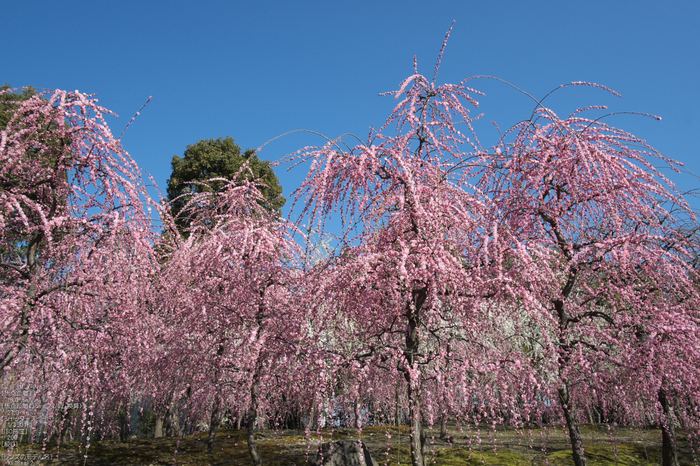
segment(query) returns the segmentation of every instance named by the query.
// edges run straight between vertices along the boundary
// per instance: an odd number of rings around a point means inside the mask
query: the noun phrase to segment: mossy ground
[[[44,453],[52,455],[52,460],[39,461],[39,465],[83,465],[87,466],[166,465],[194,466],[217,465],[251,465],[244,431],[222,430],[217,434],[214,454],[207,454],[207,431],[182,438],[135,438],[125,442],[106,440],[93,443],[87,451],[84,444],[71,443],[58,449],[55,445],[47,445]],[[427,431],[430,443],[428,456],[436,466],[480,465],[533,466],[567,466],[572,464],[571,453],[566,437],[561,430],[533,431],[527,432],[505,428],[492,432],[469,430],[460,430],[453,426],[453,436],[450,442],[440,439],[435,431]],[[282,431],[262,430],[256,436],[259,451],[266,465],[275,466],[302,466],[313,455],[321,442],[362,438],[380,465],[397,466],[410,464],[408,427],[381,426],[365,428],[359,436],[355,429],[315,432],[307,436],[301,431]],[[654,430],[617,429],[611,432],[599,427],[586,426],[582,429],[589,466],[648,466],[661,464],[660,432]],[[693,455],[684,441],[680,446],[680,466],[693,466]],[[21,445],[14,453],[41,452],[41,445]]]

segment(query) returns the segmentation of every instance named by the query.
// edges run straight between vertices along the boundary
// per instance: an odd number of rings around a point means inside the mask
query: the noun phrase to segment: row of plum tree
[[[311,162],[309,174],[295,194],[296,221],[284,220],[270,203],[268,188],[246,163],[233,181],[213,180],[220,189],[195,189],[178,199],[177,219],[167,205],[149,199],[139,170],[102,118],[108,111],[84,94],[59,91],[26,99],[15,107],[0,140],[0,367],[6,402],[12,387],[34,387],[25,393],[33,401],[11,411],[52,435],[79,421],[89,443],[97,434],[116,433],[133,404],[149,402],[157,414],[156,432],[178,433],[182,422],[210,427],[209,448],[224,417],[246,420],[251,459],[262,465],[253,434],[262,417],[272,423],[307,412],[309,426],[343,406],[358,428],[364,411],[393,413],[404,399],[410,424],[412,463],[426,465],[424,426],[449,416],[467,422],[523,426],[562,421],[569,431],[576,466],[586,463],[579,423],[590,406],[629,424],[655,422],[664,433],[665,464],[674,464],[675,421],[697,430],[700,405],[700,299],[693,231],[683,219],[695,219],[683,198],[653,165],[654,160],[677,166],[637,138],[578,111],[565,119],[541,105],[488,151],[469,139],[475,91],[464,82],[439,86],[416,71],[393,93],[399,102],[384,126],[353,148],[340,139],[291,155],[286,162]],[[304,221],[322,238],[337,211],[342,227],[332,249],[321,255],[297,228]],[[161,215],[162,231],[152,226],[152,210]]]

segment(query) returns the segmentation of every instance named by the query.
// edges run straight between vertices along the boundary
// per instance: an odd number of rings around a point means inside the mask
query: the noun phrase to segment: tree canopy
[[[286,201],[282,195],[282,188],[269,162],[260,160],[253,149],[248,149],[243,152],[232,137],[213,139],[204,139],[192,145],[188,145],[183,157],[174,154],[171,162],[172,172],[167,188],[168,200],[171,204],[171,212],[179,228],[184,231],[189,228],[190,220],[180,214],[193,193],[221,191],[226,184],[226,180],[244,180],[256,181],[263,196],[260,201],[263,208],[269,212],[279,213]]]

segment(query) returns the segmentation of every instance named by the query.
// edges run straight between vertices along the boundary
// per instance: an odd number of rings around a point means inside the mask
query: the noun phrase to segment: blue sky
[[[255,148],[278,135],[296,129],[310,129],[332,137],[351,131],[364,139],[371,124],[381,126],[396,104],[392,97],[377,97],[380,92],[395,90],[412,71],[414,53],[418,59],[419,71],[430,77],[444,36],[453,19],[455,23],[437,82],[456,82],[471,75],[492,75],[507,80],[539,98],[562,83],[588,81],[605,85],[623,94],[621,99],[589,88],[558,91],[548,102],[548,106],[563,115],[582,105],[607,104],[611,110],[644,112],[662,116],[662,121],[624,115],[607,121],[644,139],[661,152],[684,163],[691,172],[700,173],[700,157],[693,138],[700,135],[700,2],[647,0],[527,1],[236,1],[36,1],[0,0],[3,19],[0,35],[4,48],[0,65],[0,83],[95,92],[101,103],[121,116],[108,122],[117,135],[150,95],[154,97],[122,139],[126,148],[164,191],[172,157],[200,139],[231,136],[244,148]],[[471,85],[487,94],[479,99],[485,120],[476,128],[485,147],[497,141],[492,119],[504,129],[529,116],[534,105],[527,97],[502,84],[480,79]],[[302,133],[275,140],[260,153],[261,158],[275,160],[304,146],[322,144],[318,137]],[[287,196],[300,184],[305,172],[277,170]],[[672,175],[683,191],[700,186],[693,177]]]

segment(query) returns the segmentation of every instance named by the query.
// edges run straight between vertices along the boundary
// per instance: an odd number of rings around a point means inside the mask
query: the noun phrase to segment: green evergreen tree
[[[29,87],[24,88],[21,93],[14,93],[12,92],[0,95],[0,130],[5,129],[17,106],[16,102],[25,101],[37,93],[30,85]],[[6,83],[0,87],[0,91],[4,91],[10,89],[10,85]]]
[[[70,141],[62,140],[52,140],[52,130],[56,128],[56,122],[48,121],[45,125],[45,130],[32,136],[40,138],[45,147],[43,151],[31,150],[26,153],[25,157],[37,166],[56,168],[56,154],[60,153],[64,145],[70,145]],[[34,202],[43,202],[41,194],[51,190],[41,189],[43,181],[26,179],[21,173],[10,173],[0,177],[0,193],[21,193]],[[12,224],[5,225],[7,241],[0,244],[0,264],[21,263],[26,262],[27,249],[31,239],[18,233]],[[7,92],[0,95],[0,131],[6,130],[10,122],[19,108],[20,102],[26,101],[37,94],[36,90],[30,86],[22,88],[21,92]],[[10,275],[4,273],[5,268],[0,267],[0,283],[6,283]],[[23,114],[19,124],[14,123],[9,131],[16,131],[23,126],[22,122]],[[6,83],[0,87],[0,91],[12,90],[10,84]],[[54,209],[65,202],[65,200],[55,199]],[[41,253],[41,247],[35,252],[38,257]]]
[[[214,178],[223,178],[229,180],[241,179],[256,180],[262,184],[261,190],[265,198],[264,209],[281,214],[281,209],[287,200],[281,196],[282,190],[279,181],[269,162],[260,160],[253,149],[247,149],[244,153],[231,137],[201,140],[195,144],[188,145],[183,158],[176,155],[172,157],[172,173],[167,186],[168,200],[171,204],[171,212],[180,230],[186,234],[190,222],[188,218],[180,215],[189,198],[188,194],[221,190],[225,182],[220,181],[208,182]],[[249,170],[241,170],[242,165],[248,161]]]

